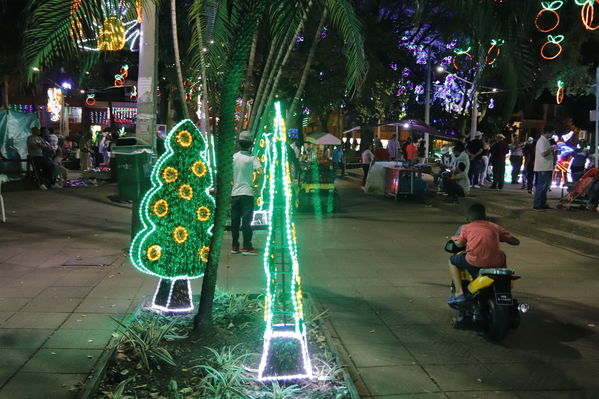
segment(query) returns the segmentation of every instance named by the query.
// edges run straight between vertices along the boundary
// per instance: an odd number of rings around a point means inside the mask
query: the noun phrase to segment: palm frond
[[[360,87],[364,80],[367,70],[367,63],[364,50],[364,44],[360,20],[350,0],[322,0],[329,13],[331,22],[344,41],[345,45],[344,51],[347,58],[346,85],[350,91],[354,91]]]

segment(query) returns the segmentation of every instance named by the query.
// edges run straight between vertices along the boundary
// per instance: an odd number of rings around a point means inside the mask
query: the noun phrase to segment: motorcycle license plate
[[[509,293],[497,293],[496,296],[496,303],[500,305],[512,305],[513,303],[513,299],[511,294]]]

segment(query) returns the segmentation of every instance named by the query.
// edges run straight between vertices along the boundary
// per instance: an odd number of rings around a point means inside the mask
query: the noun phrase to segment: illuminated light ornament
[[[309,379],[314,377],[308,351],[305,323],[303,317],[302,292],[296,241],[294,231],[290,170],[290,165],[287,155],[286,131],[279,101],[275,105],[275,130],[269,150],[271,161],[269,167],[269,212],[271,222],[264,252],[264,267],[266,275],[265,316],[266,325],[263,343],[263,350],[258,371],[258,379],[264,381]]]
[[[541,32],[546,33],[550,32],[556,29],[559,25],[561,20],[557,10],[563,6],[563,1],[557,0],[558,1],[546,2],[541,2],[542,9],[536,15],[534,23],[537,30]],[[546,13],[554,15],[555,22],[553,26],[547,27],[543,27],[540,25],[540,21]]]
[[[563,103],[565,92],[564,82],[560,80],[558,80],[557,85],[556,98],[556,102],[558,105]]]
[[[471,47],[468,47],[468,48],[464,50],[460,49],[454,49],[455,55],[454,55],[452,63],[455,69],[456,70],[460,70],[458,64],[460,61],[460,56],[463,60],[467,60],[467,64],[466,69],[471,67],[473,62],[473,58],[471,54],[470,53]]]
[[[204,206],[200,206],[196,211],[197,219],[200,221],[204,222],[209,220],[211,216],[211,212],[209,208]]]
[[[191,146],[193,141],[192,135],[187,131],[182,131],[177,134],[176,139],[178,144],[182,147],[187,148]]]
[[[178,174],[178,170],[173,167],[169,167],[165,168],[162,175],[165,182],[167,183],[171,183],[175,182],[178,178],[179,172]]]
[[[128,76],[128,65],[123,65],[120,69],[119,73],[114,75],[115,80],[114,81],[114,86],[121,87],[124,85]]]
[[[547,60],[552,60],[558,57],[562,53],[563,49],[561,43],[564,39],[564,35],[551,36],[553,35],[548,35],[547,42],[543,44],[541,48],[540,53],[543,58]],[[551,48],[554,47],[554,54],[547,54],[547,48]]]
[[[184,120],[172,128],[165,140],[166,151],[158,160],[151,174],[152,187],[144,196],[139,207],[142,227],[132,240],[129,256],[134,266],[141,272],[160,278],[152,300],[151,309],[167,313],[182,312],[190,312],[193,308],[189,279],[202,278],[208,258],[206,249],[203,257],[197,252],[202,248],[210,246],[212,234],[215,201],[209,193],[212,182],[210,170],[200,178],[191,172],[193,164],[200,161],[205,163],[207,146],[203,136],[191,120]],[[182,147],[176,137],[183,131],[191,136],[189,147]],[[205,209],[200,213],[203,220],[199,220],[196,210],[201,208]],[[169,185],[166,179],[177,182]]]
[[[91,36],[85,37],[82,34],[78,36],[74,36],[77,41],[79,47],[88,51],[116,51],[125,49],[135,52],[139,50],[140,30],[142,7],[141,0],[135,3],[131,2],[111,0],[94,0],[100,3],[100,7],[103,17],[102,21],[93,22],[89,29],[95,33]],[[136,10],[131,9],[135,6]]]
[[[491,45],[487,52],[486,58],[485,59],[485,63],[488,65],[494,65],[496,62],[501,53],[501,47],[504,43],[504,41],[500,39],[496,40],[495,39],[491,40]]]
[[[201,161],[196,161],[193,165],[191,169],[193,174],[199,178],[203,177],[206,173],[208,169],[205,163]]]
[[[193,190],[191,186],[186,184],[182,185],[181,185],[178,191],[178,193],[181,198],[190,201],[193,197]]]
[[[137,102],[138,94],[136,86],[133,86],[131,93],[129,97],[131,102]]]
[[[155,215],[159,217],[165,217],[168,213],[169,208],[168,205],[167,201],[163,199],[159,199],[161,200],[156,201],[153,206],[152,209]]]
[[[61,119],[62,103],[62,90],[59,88],[49,88],[47,91],[48,97],[47,110],[51,115],[51,120],[55,122],[59,121]]]
[[[599,29],[599,24],[593,26],[594,19],[594,7],[596,0],[575,0],[576,4],[582,7],[581,12],[581,16],[582,22],[585,28],[585,29],[593,31]]]
[[[178,227],[173,230],[173,236],[174,240],[179,244],[182,244],[187,240],[188,236],[188,230],[181,226]]]
[[[494,109],[495,107],[495,101],[492,97],[492,100],[491,98],[488,106],[489,109]]]
[[[208,262],[208,257],[210,250],[210,248],[206,246],[203,246],[200,250],[198,254],[200,258],[203,262]]]
[[[270,139],[271,133],[262,132],[256,140],[258,145],[254,146],[253,153],[262,164],[262,170],[265,172],[263,176],[255,172],[254,173],[253,180],[254,186],[257,190],[257,195],[254,200],[254,212],[251,224],[255,228],[265,228],[269,223],[267,207],[267,203],[263,200],[268,196],[269,174],[269,153],[268,148],[270,144]]]
[[[88,106],[94,106],[96,102],[95,95],[96,94],[88,94],[86,95],[86,99],[85,101]]]

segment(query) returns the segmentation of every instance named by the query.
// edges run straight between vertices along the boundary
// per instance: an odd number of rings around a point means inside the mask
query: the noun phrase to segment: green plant
[[[243,390],[242,383],[248,379],[243,369],[239,367],[233,367],[226,369],[222,372],[210,366],[202,365],[203,366],[198,366],[206,372],[206,377],[201,381],[200,388],[204,393],[204,397],[208,397],[214,399],[251,399]]]
[[[124,391],[126,387],[127,384],[132,381],[135,377],[130,377],[120,382],[117,386],[114,392],[101,392],[105,395],[106,399],[131,399],[134,397],[129,395],[124,395]]]
[[[230,370],[236,368],[242,368],[241,363],[247,359],[250,354],[246,352],[243,352],[239,349],[241,345],[239,344],[232,347],[228,346],[223,347],[220,351],[207,347],[207,348],[212,354],[214,358],[211,362],[212,366],[219,370]]]
[[[294,397],[298,393],[302,391],[297,385],[293,385],[286,387],[282,387],[275,381],[271,384],[272,391],[266,393],[265,399],[289,399]]]
[[[156,365],[156,369],[160,369],[160,363],[165,363],[172,366],[176,365],[171,354],[162,346],[164,342],[173,340],[186,338],[186,336],[178,334],[178,329],[176,328],[177,320],[173,319],[166,323],[162,321],[159,316],[155,315],[153,317],[145,319],[137,319],[128,325],[118,320],[113,318],[121,327],[120,333],[121,337],[119,345],[126,349],[131,350],[135,356],[139,356],[141,363],[145,369],[149,370],[151,362]]]

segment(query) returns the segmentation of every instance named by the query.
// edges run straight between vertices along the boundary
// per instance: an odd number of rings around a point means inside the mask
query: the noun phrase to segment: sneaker
[[[481,186],[477,184],[476,184],[472,186],[474,187],[472,188],[478,188],[476,189],[481,188]]]
[[[241,250],[240,252],[239,247],[232,247],[231,252],[233,254],[237,254],[241,253]]]
[[[47,185],[41,184],[40,184],[39,189],[45,191],[49,189],[45,186]]]
[[[462,303],[466,301],[465,295],[463,294],[461,294],[457,296],[452,296],[448,298],[447,303],[450,305]]]
[[[241,252],[244,255],[248,255],[252,256],[257,255],[260,253],[255,249],[249,249],[243,248]]]

